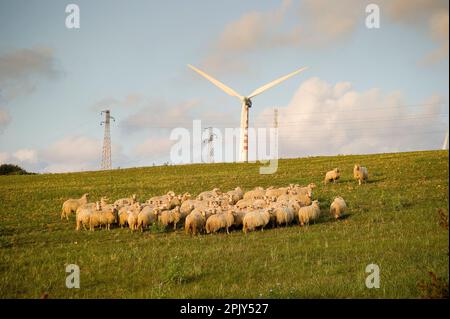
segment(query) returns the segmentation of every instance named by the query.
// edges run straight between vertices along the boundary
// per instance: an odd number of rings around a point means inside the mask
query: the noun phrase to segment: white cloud
[[[434,96],[420,105],[406,105],[405,100],[400,92],[393,92],[386,94],[375,88],[362,92],[353,90],[350,83],[342,82],[332,85],[318,78],[310,78],[300,86],[287,106],[279,109],[280,157],[293,157],[314,155],[357,154],[403,151],[438,148],[442,142],[445,131],[446,123],[442,113],[444,109],[442,101],[439,97]],[[266,109],[257,118],[255,122],[257,127],[271,127],[273,119],[273,109]]]
[[[4,152],[0,152],[0,164],[4,164],[9,162],[10,158],[10,155],[8,153]]]
[[[39,152],[41,162],[43,167],[41,171],[48,172],[60,172],[79,171],[94,170],[99,168],[101,159],[101,143],[98,139],[85,136],[69,136],[57,141]]]
[[[35,150],[27,149],[22,149],[15,151],[13,155],[18,161],[32,164],[37,163],[38,160],[37,153]]]
[[[321,49],[326,46],[330,46],[343,41],[353,35],[357,28],[363,26],[366,17],[365,6],[374,1],[366,0],[342,0],[338,1],[322,0],[305,0],[301,1],[283,1],[281,5],[273,10],[264,12],[254,11],[243,14],[240,18],[225,25],[222,32],[213,42],[201,64],[202,67],[216,75],[222,72],[248,72],[249,53],[261,50],[267,50],[277,48],[292,48],[297,47]],[[448,0],[380,0],[376,3],[380,6],[383,27],[386,21],[409,26],[411,30],[421,32],[437,43],[438,48],[423,59],[427,63],[434,63],[448,58]]]

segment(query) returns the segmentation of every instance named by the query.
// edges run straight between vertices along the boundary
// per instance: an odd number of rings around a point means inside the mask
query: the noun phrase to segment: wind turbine
[[[449,131],[447,131],[444,141],[442,148],[442,150],[444,150],[448,149],[449,141]]]
[[[291,77],[301,72],[307,68],[305,67],[301,68],[287,75],[277,79],[267,84],[260,87],[247,96],[242,96],[232,89],[204,72],[195,67],[189,64],[188,67],[207,79],[226,93],[232,96],[236,97],[240,100],[242,104],[241,113],[241,122],[240,143],[241,161],[246,162],[248,161],[248,127],[249,109],[252,105],[252,98],[277,85]]]

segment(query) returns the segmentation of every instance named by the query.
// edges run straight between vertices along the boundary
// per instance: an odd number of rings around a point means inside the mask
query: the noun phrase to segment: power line
[[[369,108],[366,106],[350,108],[347,108],[343,110],[334,110],[331,112],[336,113],[347,113],[355,111],[367,111],[387,109],[391,109],[408,108],[406,109],[428,106],[442,106],[447,104],[445,103],[428,103],[426,104],[421,104],[401,105],[397,105],[378,107],[373,107]],[[316,114],[329,114],[330,112],[331,111],[309,112],[308,113],[302,112],[291,112],[283,110],[280,111],[281,115],[294,115],[309,114],[307,115]],[[257,116],[264,116],[268,117],[272,115],[268,114],[260,114]]]

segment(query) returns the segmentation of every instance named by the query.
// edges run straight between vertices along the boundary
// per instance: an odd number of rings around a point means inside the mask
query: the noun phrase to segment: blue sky
[[[219,126],[239,121],[240,104],[185,67],[189,63],[200,67],[241,93],[246,94],[265,83],[305,65],[308,70],[255,98],[250,121],[260,123],[275,105],[284,113],[320,110],[324,105],[317,102],[331,100],[339,107],[352,109],[369,105],[384,108],[393,104],[398,108],[405,107],[402,113],[386,113],[385,117],[404,119],[415,112],[423,112],[426,122],[404,122],[405,130],[423,134],[419,140],[415,137],[395,141],[376,132],[372,136],[365,134],[358,143],[344,131],[346,138],[325,149],[292,141],[282,144],[281,156],[294,156],[432,149],[441,147],[448,121],[448,1],[413,1],[411,5],[403,1],[370,1],[379,4],[381,11],[381,29],[367,29],[364,23],[366,2],[347,0],[338,5],[333,1],[212,1],[22,1],[0,0],[0,69],[0,93],[0,161],[17,163],[34,171],[52,172],[94,169],[99,166],[103,129],[99,124],[101,107],[109,107],[117,120],[112,126],[113,152],[113,167],[141,166],[169,161],[169,128],[189,124],[193,118],[202,119],[205,123]],[[65,24],[65,6],[75,2],[80,8],[80,29],[66,29]],[[329,93],[337,83],[352,83],[346,93],[358,95],[349,105],[341,105],[347,98]],[[315,136],[316,140],[328,140],[333,128],[324,124],[323,134]],[[323,88],[319,93],[305,94],[308,84]],[[435,133],[414,128],[416,124],[437,127]],[[381,131],[393,129],[393,123],[378,122]],[[28,53],[36,58],[27,70]],[[367,92],[378,89],[375,98]],[[378,111],[378,117],[384,118],[383,111]],[[431,104],[438,109],[426,109]],[[249,34],[258,41],[250,41]],[[286,116],[292,121],[296,116]]]

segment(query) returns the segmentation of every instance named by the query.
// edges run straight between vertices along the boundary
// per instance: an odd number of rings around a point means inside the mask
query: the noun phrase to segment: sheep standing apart
[[[234,220],[234,216],[232,211],[228,211],[228,212],[216,214],[212,215],[207,219],[205,227],[207,233],[213,233],[217,232],[221,229],[225,228],[228,235],[229,233],[229,227],[233,226]]]
[[[180,221],[181,217],[179,207],[176,208],[172,210],[162,210],[158,217],[158,221],[164,226],[166,227],[172,224],[173,224],[173,229],[176,230],[176,226],[179,221]]]
[[[84,204],[87,204],[89,199],[89,195],[90,194],[86,193],[85,194],[80,197],[82,198],[76,199],[69,199],[64,202],[62,206],[61,219],[66,218],[66,220],[68,220],[71,213],[75,213],[78,208],[79,207]]]
[[[319,203],[317,200],[313,201],[311,205],[299,208],[298,215],[300,225],[303,226],[306,224],[308,225],[311,221],[315,221],[319,218],[320,214],[320,210]]]
[[[193,235],[195,235],[201,232],[205,226],[206,221],[205,214],[205,213],[197,209],[193,211],[186,217],[185,224],[185,230],[186,234],[190,233]]]
[[[358,180],[359,185],[361,185],[362,182],[366,182],[368,179],[368,169],[365,167],[361,166],[358,164],[356,164],[353,171],[354,179]]]
[[[330,206],[330,214],[336,218],[334,219],[337,219],[345,213],[347,209],[347,206],[343,198],[339,196],[340,197],[336,197]]]
[[[327,172],[325,176],[324,183],[325,184],[326,184],[332,181],[334,184],[340,177],[340,170],[337,168],[336,168],[332,170]]]
[[[269,222],[271,218],[271,211],[273,211],[273,209],[264,209],[266,210],[248,212],[245,216],[243,220],[243,232],[246,233],[249,231],[251,231],[255,230],[260,227],[262,231],[264,228]]]

